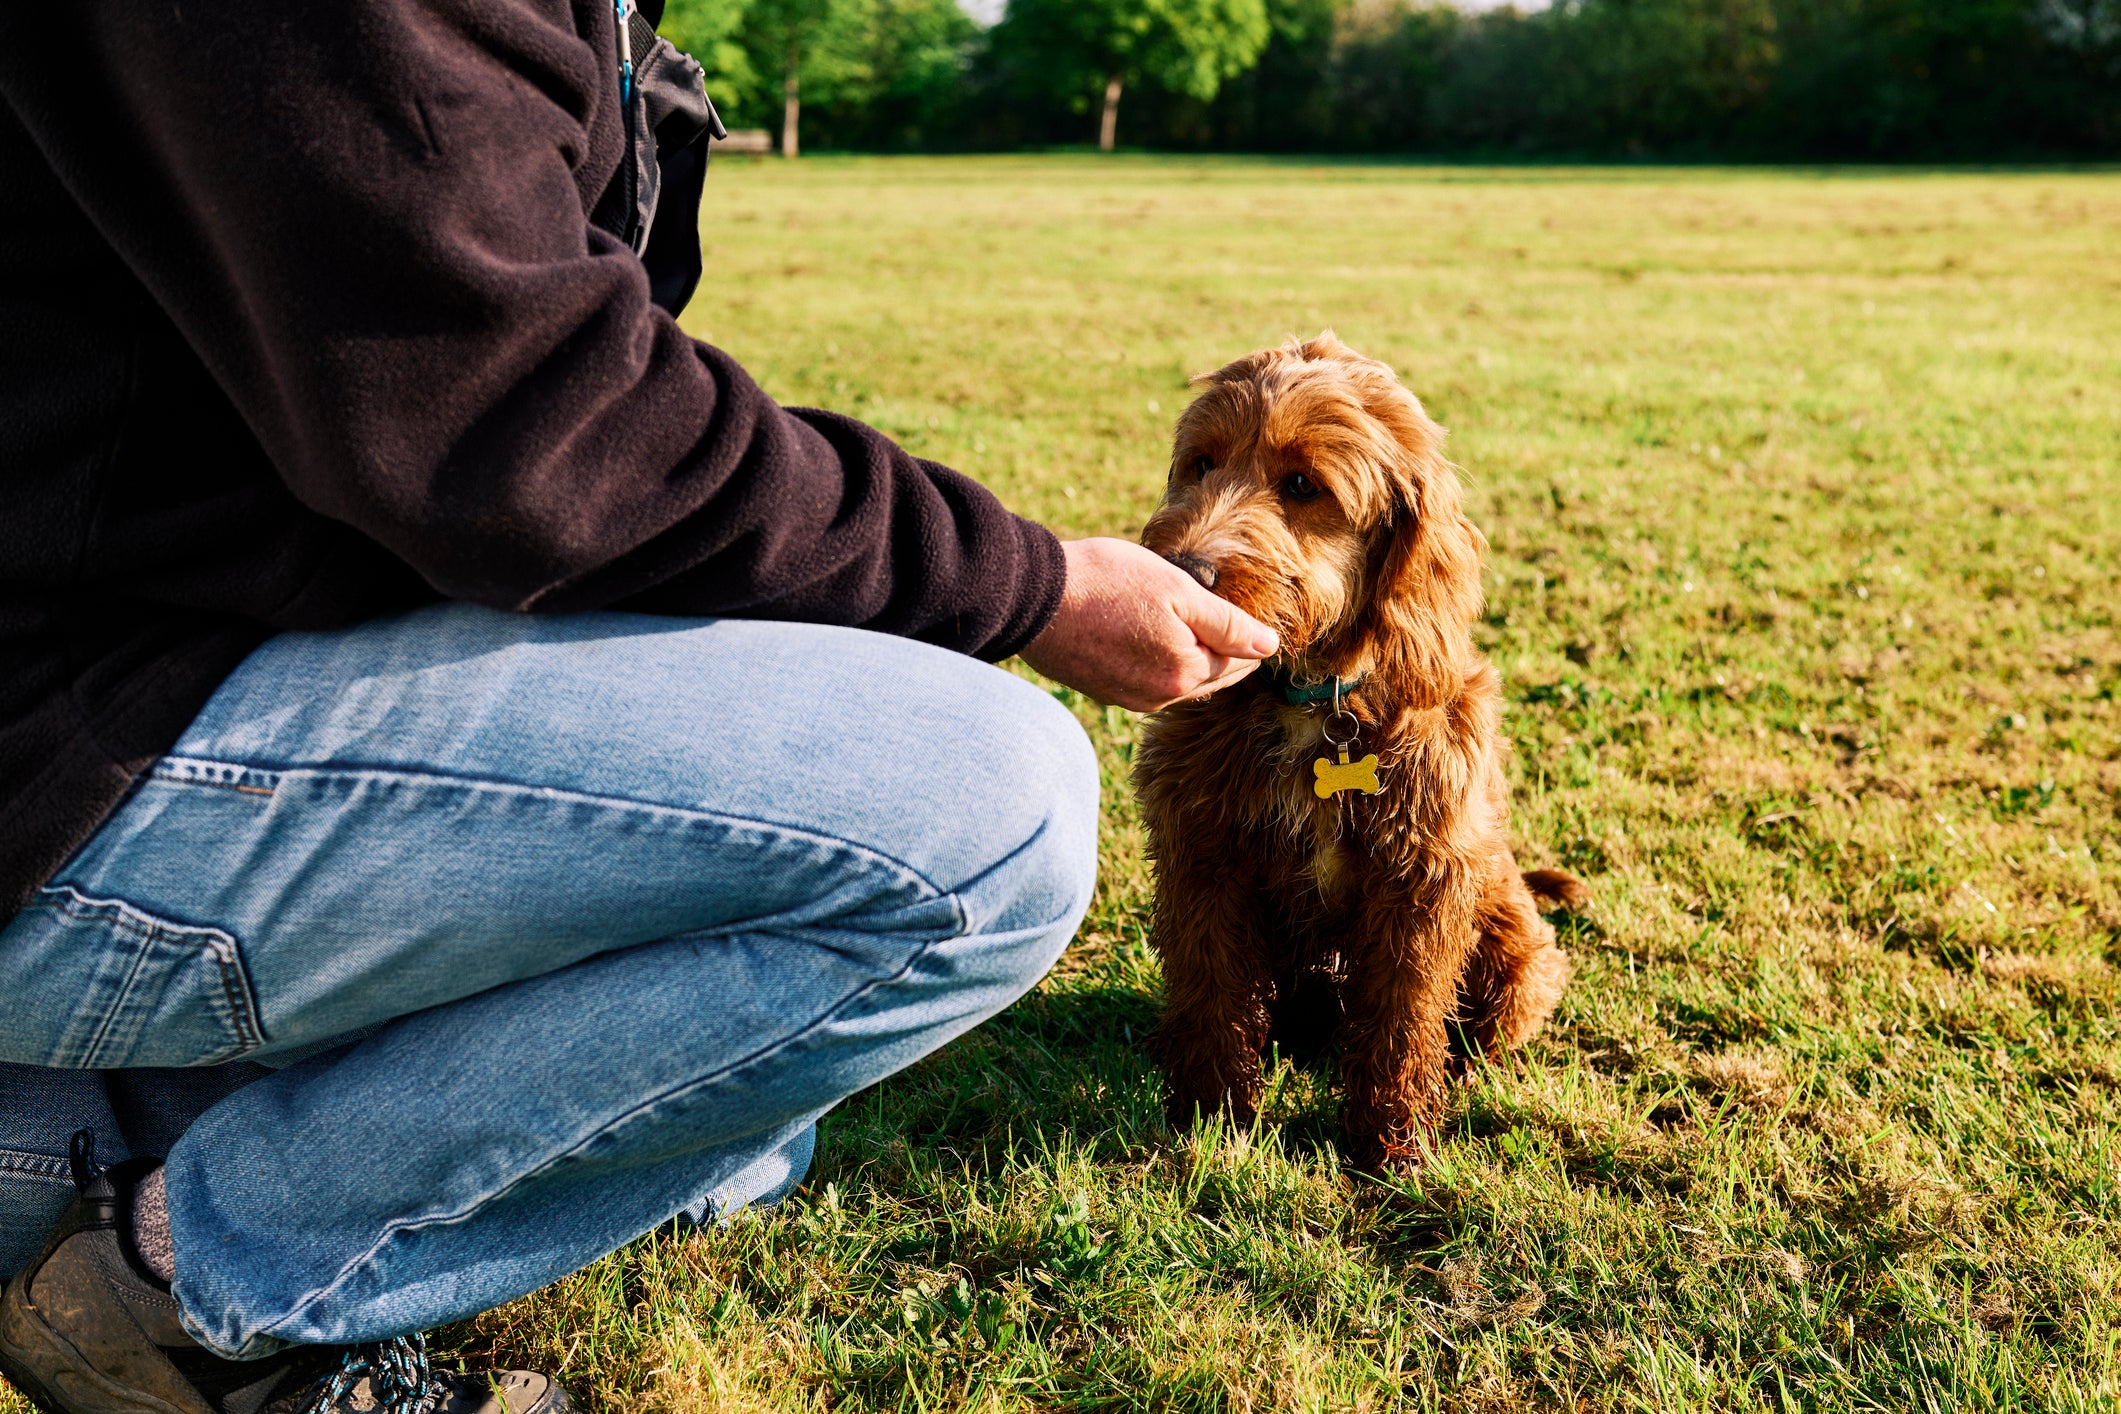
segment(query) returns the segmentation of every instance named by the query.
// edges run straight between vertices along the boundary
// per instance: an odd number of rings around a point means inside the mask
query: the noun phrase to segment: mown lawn
[[[1466,1085],[1428,1166],[1390,1182],[1342,1171],[1326,1077],[1282,1069],[1257,1132],[1174,1135],[1140,1044],[1157,1015],[1157,970],[1143,938],[1149,888],[1126,775],[1137,719],[1076,701],[1108,765],[1104,885],[1084,932],[1049,982],[999,1021],[832,1116],[810,1185],[777,1213],[711,1234],[649,1241],[452,1335],[455,1350],[555,1365],[591,1409],[2102,1409],[2121,1403],[2121,633],[2121,175],[1431,168],[1058,157],[717,163],[705,215],[710,271],[687,326],[739,354],[778,396],[860,414],[1066,532],[1132,534],[1153,502],[1187,377],[1258,345],[1327,328],[1398,368],[1446,426],[1492,548],[1483,639],[1507,680],[1521,860],[1583,874],[1597,901],[1566,933],[1576,980],[1544,1038]]]

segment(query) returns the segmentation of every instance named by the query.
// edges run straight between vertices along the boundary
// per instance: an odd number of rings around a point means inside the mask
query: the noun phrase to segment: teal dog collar
[[[1348,695],[1368,681],[1369,673],[1365,672],[1352,679],[1333,677],[1299,683],[1283,669],[1271,666],[1267,670],[1269,681],[1286,703],[1293,706],[1308,706],[1331,702]]]

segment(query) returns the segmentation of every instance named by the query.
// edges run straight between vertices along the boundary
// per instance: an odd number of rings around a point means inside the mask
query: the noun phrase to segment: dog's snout
[[[1219,577],[1217,567],[1210,561],[1200,556],[1191,554],[1171,554],[1166,556],[1169,561],[1190,575],[1205,588],[1212,591],[1216,587]]]

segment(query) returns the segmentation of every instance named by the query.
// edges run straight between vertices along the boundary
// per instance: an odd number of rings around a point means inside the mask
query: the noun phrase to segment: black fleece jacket
[[[530,613],[616,608],[667,614],[729,614],[861,625],[999,659],[1035,637],[1059,602],[1064,565],[1052,535],[1007,513],[978,485],[841,416],[780,408],[726,355],[680,334],[628,248],[587,220],[625,156],[611,0],[84,0],[0,6],[0,924],[85,840],[249,650],[275,631],[338,627],[445,597]]]

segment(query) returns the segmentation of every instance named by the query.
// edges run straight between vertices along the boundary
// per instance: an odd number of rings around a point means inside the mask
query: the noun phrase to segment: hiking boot
[[[193,1340],[178,1321],[178,1304],[165,1285],[140,1264],[127,1237],[132,1187],[155,1167],[152,1161],[132,1160],[106,1171],[95,1164],[92,1135],[76,1134],[72,1154],[77,1197],[59,1221],[40,1255],[10,1283],[0,1301],[0,1374],[44,1414],[572,1414],[565,1393],[545,1375],[515,1371],[497,1377],[429,1371],[423,1336],[350,1347],[294,1346],[258,1361],[223,1360]]]
[[[282,1407],[268,1406],[262,1414],[572,1414],[572,1405],[559,1385],[541,1373],[512,1370],[494,1375],[460,1372],[432,1372],[428,1366],[424,1335],[344,1348],[340,1368]],[[243,1414],[224,1407],[224,1414]]]

